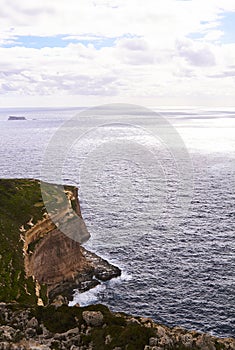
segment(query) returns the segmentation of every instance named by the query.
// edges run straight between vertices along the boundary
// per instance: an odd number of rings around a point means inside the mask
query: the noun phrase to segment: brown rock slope
[[[78,288],[81,292],[89,289],[99,284],[101,280],[108,280],[121,274],[120,270],[95,254],[90,252],[83,248],[77,240],[85,240],[90,237],[85,224],[82,218],[78,197],[78,188],[66,186],[64,190],[67,199],[65,205],[61,206],[62,201],[56,192],[57,199],[54,201],[60,203],[59,210],[55,209],[53,213],[48,214],[44,214],[44,219],[40,220],[25,233],[24,252],[26,273],[28,277],[32,276],[37,282],[39,286],[43,284],[47,286],[47,292],[50,300],[53,300],[59,293],[71,299],[74,288]],[[69,237],[57,228],[56,222],[58,222],[58,226],[65,230],[66,233],[71,233],[75,240]],[[52,185],[55,190],[60,186]]]

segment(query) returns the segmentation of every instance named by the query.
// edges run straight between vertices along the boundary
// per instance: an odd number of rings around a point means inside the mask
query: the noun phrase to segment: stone
[[[67,305],[68,303],[68,302],[67,298],[61,295],[60,295],[56,296],[56,297],[51,304],[55,306],[55,307],[59,307],[63,305]]]
[[[15,329],[11,327],[6,325],[7,326],[1,326],[0,328],[1,340],[6,341],[12,341],[14,337],[15,333]]]
[[[107,346],[110,342],[111,344],[112,339],[111,335],[107,335],[105,339],[105,343]]]
[[[99,311],[83,311],[82,316],[87,325],[98,327],[98,326],[102,326],[104,322],[104,318],[102,313]]]
[[[30,319],[27,323],[27,328],[36,328],[38,326],[38,322],[36,318],[34,317]]]
[[[166,336],[161,337],[159,343],[159,345],[161,345],[165,347],[165,346],[169,346],[172,345],[172,340],[169,336],[165,335]]]
[[[22,116],[9,116],[8,119],[10,121],[14,120],[15,121],[20,121],[18,120],[23,121],[21,120],[26,120],[26,117]]]
[[[159,325],[159,327],[158,325],[156,329],[157,329],[158,336],[161,337],[165,336],[166,333],[164,327],[163,327]]]
[[[189,333],[185,333],[187,334],[181,336],[181,340],[184,346],[189,347],[191,347],[193,343],[193,339],[194,341],[192,334]]]
[[[149,340],[149,345],[152,346],[158,345],[158,338],[151,337]]]
[[[36,330],[33,328],[27,328],[25,332],[27,338],[33,338],[36,334]]]
[[[141,324],[138,320],[133,317],[127,320],[127,324],[139,324],[140,325]]]
[[[201,335],[200,335],[196,341],[196,346],[197,346],[202,350],[216,350],[216,347],[214,346],[212,341],[211,340],[211,336],[208,334],[203,334]]]

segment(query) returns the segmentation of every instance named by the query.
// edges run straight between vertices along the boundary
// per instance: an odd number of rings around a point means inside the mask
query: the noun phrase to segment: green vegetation
[[[23,242],[20,238],[20,228],[23,224],[26,230],[30,228],[26,223],[33,217],[33,223],[42,218],[43,213],[42,206],[37,205],[42,202],[40,187],[39,182],[34,180],[10,180],[0,179],[0,236],[1,240],[0,251],[0,301],[8,302],[15,301],[25,304],[36,304],[35,289],[35,285],[32,278],[25,279],[23,253]]]
[[[221,350],[226,348],[225,345],[220,342],[216,340],[215,342],[215,346],[216,350]]]
[[[55,333],[62,333],[68,331],[69,329],[77,327],[77,326],[85,323],[82,317],[82,312],[86,310],[89,311],[101,311],[104,316],[104,322],[108,325],[116,325],[125,326],[126,323],[124,317],[115,317],[109,310],[106,306],[98,304],[99,305],[92,305],[85,307],[68,307],[67,305],[63,305],[57,308],[55,306],[51,305],[44,307],[39,306],[34,309],[32,316],[36,317],[40,323],[42,322],[50,332]]]
[[[27,305],[31,305],[36,303],[35,288],[35,284],[32,278],[26,278],[24,270],[23,243],[21,236],[20,228],[27,230],[31,228],[27,223],[32,219],[34,224],[39,220],[43,219],[43,214],[45,213],[45,209],[41,193],[40,182],[32,179],[0,179],[0,237],[1,241],[0,250],[0,301],[7,302],[15,301]],[[33,251],[41,238],[29,244],[28,251]],[[41,291],[43,302],[47,301],[46,292],[46,287],[42,286]],[[56,186],[48,186],[48,191],[53,192],[56,196]],[[71,186],[66,186],[66,189],[72,190]]]
[[[27,253],[29,254],[29,253],[34,251],[37,244],[43,240],[43,237],[39,237],[39,238],[32,242],[28,245]]]
[[[96,327],[92,327],[90,334],[82,334],[82,343],[87,345],[92,342],[93,344],[93,348],[97,350],[112,350],[115,346],[125,348],[128,350],[142,350],[147,343],[150,337],[155,335],[154,330],[137,323],[127,323],[125,315],[124,314],[114,315],[106,306],[98,304],[99,305],[92,305],[85,307],[69,307],[65,305],[57,308],[55,306],[41,307],[36,307],[32,312],[32,316],[36,317],[39,323],[43,323],[50,332],[55,333],[62,333],[74,328],[79,327],[81,329],[85,322],[82,317],[83,311],[101,311],[104,317],[104,326]],[[110,336],[110,342],[105,345],[105,339]]]

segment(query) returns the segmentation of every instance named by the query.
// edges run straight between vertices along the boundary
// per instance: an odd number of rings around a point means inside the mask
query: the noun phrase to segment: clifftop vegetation
[[[27,223],[33,218],[34,222],[43,218],[44,209],[39,182],[35,180],[6,180],[0,179],[0,237],[1,241],[0,248],[0,301],[9,302],[16,301],[25,304],[36,304],[35,288],[35,284],[32,278],[26,278],[24,268],[23,245],[23,238],[20,229],[27,230],[31,227]]]

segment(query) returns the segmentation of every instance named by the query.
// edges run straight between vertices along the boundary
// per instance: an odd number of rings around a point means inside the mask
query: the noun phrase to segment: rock
[[[40,337],[45,339],[49,339],[51,336],[51,334],[48,330],[44,325],[41,326],[42,330],[42,335]]]
[[[107,335],[105,339],[105,345],[109,345],[107,344],[111,343],[112,339],[111,335]]]
[[[36,318],[34,317],[30,319],[27,323],[27,328],[34,328],[38,327],[38,322]]]
[[[192,347],[193,342],[194,340],[192,334],[188,333],[185,333],[187,334],[181,336],[181,340],[184,346],[188,347],[188,348]]]
[[[56,296],[56,297],[51,304],[57,307],[59,307],[63,305],[68,305],[68,301],[67,298],[61,295],[60,295]]]
[[[216,348],[213,344],[211,337],[209,334],[201,334],[196,341],[196,346],[197,346],[202,350],[216,350]]]
[[[158,345],[158,338],[151,337],[149,340],[149,345],[152,346]]]
[[[7,326],[1,326],[0,329],[1,340],[4,341],[13,341],[15,333],[15,329],[11,327],[6,325]]]
[[[165,348],[167,346],[170,348],[172,348],[172,343],[173,343],[171,338],[168,336],[166,335],[160,338],[159,346],[160,345],[161,345]]]
[[[41,344],[37,342],[32,341],[28,341],[30,342],[26,343],[26,345],[24,349],[37,350],[51,350],[51,347],[49,345]]]
[[[127,324],[133,324],[133,323],[141,325],[139,324],[141,324],[136,318],[132,317],[133,318],[130,318],[127,320]]]
[[[9,115],[8,120],[25,120],[27,119],[23,116],[10,116]]]
[[[0,350],[9,350],[10,348],[10,346],[8,342],[0,342]]]
[[[113,278],[117,277],[121,275],[121,270],[117,267],[111,264],[106,260],[98,256],[94,253],[86,250],[85,248],[81,247],[81,251],[87,262],[90,263],[94,270],[93,271],[95,278],[101,281],[107,281]]]
[[[150,328],[151,328],[153,324],[153,320],[151,318],[141,317],[139,320],[141,324],[143,324],[145,327]]]
[[[156,330],[157,328],[157,333],[159,337],[164,337],[166,333],[165,328],[159,325],[160,326],[157,326]]]
[[[64,344],[65,349],[69,349],[74,345],[78,346],[76,345],[78,345],[80,341],[80,337],[78,336],[76,337],[70,338],[67,340],[62,342],[63,346]]]
[[[0,342],[0,350],[26,350],[26,349],[28,350],[28,348],[27,348],[23,345],[15,344],[7,342]]]
[[[77,335],[79,332],[79,328],[77,327],[72,329],[71,329],[64,333],[63,334],[65,337],[66,338],[72,335],[73,337],[73,335]]]
[[[88,325],[97,327],[102,326],[104,322],[104,318],[102,313],[99,311],[83,311],[82,316],[85,321],[87,324]]]
[[[33,338],[36,334],[36,330],[33,328],[27,328],[25,332],[26,337],[29,338]]]
[[[91,330],[92,330],[91,326],[88,326],[86,329],[85,333],[86,335],[90,335],[91,334]]]

